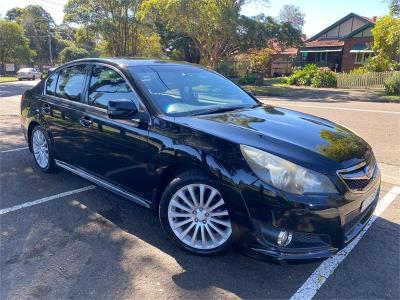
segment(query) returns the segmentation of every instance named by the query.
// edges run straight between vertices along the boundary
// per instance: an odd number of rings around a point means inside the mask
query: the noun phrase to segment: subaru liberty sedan
[[[159,219],[165,234],[178,246],[195,254],[204,255],[218,254],[234,246],[255,257],[281,261],[327,258],[347,244],[358,235],[371,216],[376,206],[380,188],[380,173],[371,147],[355,133],[340,125],[311,115],[260,103],[256,98],[216,72],[195,65],[155,60],[121,59],[83,59],[66,64],[56,69],[37,85],[21,97],[21,117],[22,129],[38,168],[47,173],[59,168],[72,172],[129,200],[152,210]]]

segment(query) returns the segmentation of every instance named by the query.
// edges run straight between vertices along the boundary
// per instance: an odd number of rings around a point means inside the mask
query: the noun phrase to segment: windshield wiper
[[[253,106],[248,107],[250,106],[236,105],[238,106],[225,106],[212,108],[196,111],[190,114],[192,115],[192,116],[208,114],[219,113],[231,111],[239,109],[250,108]]]

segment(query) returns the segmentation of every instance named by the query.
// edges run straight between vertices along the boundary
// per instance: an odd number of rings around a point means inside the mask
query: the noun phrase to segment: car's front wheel
[[[50,142],[48,136],[46,132],[40,125],[34,127],[31,134],[31,145],[34,158],[37,165],[43,172],[51,172],[55,169],[53,156]]]
[[[227,204],[218,188],[218,184],[204,176],[193,173],[186,173],[174,179],[167,187],[162,197],[160,205],[160,220],[163,228],[171,240],[181,247],[195,254],[206,255],[218,254],[228,249],[232,245],[233,239],[232,225]]]

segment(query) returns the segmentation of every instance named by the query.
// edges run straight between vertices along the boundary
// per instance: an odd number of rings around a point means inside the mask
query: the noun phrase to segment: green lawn
[[[19,80],[15,77],[0,77],[0,83],[5,82],[16,81]]]
[[[246,90],[251,91],[254,95],[259,96],[294,96],[294,94],[297,94],[302,91],[302,89],[298,89],[294,90],[294,89],[287,85],[279,85],[273,84],[275,85],[265,85],[261,86],[249,85],[242,85],[242,88]]]
[[[383,90],[350,90],[330,88],[329,89],[307,88],[297,87],[273,83],[272,84],[259,86],[251,85],[241,85],[244,89],[252,92],[256,96],[261,96],[282,97],[295,100],[302,99],[321,99],[332,100],[355,101],[385,102],[400,103],[400,96],[387,96]]]
[[[400,103],[400,96],[396,96],[386,95],[383,91],[379,97],[379,100],[383,102],[391,102]]]

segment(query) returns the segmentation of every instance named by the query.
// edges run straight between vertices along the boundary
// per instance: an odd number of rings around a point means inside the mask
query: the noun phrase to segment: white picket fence
[[[337,87],[340,88],[347,89],[345,88],[352,89],[356,88],[365,89],[384,89],[384,83],[386,79],[392,76],[396,73],[400,73],[400,72],[394,71],[392,72],[371,72],[364,74],[356,74],[338,73],[337,80]]]

